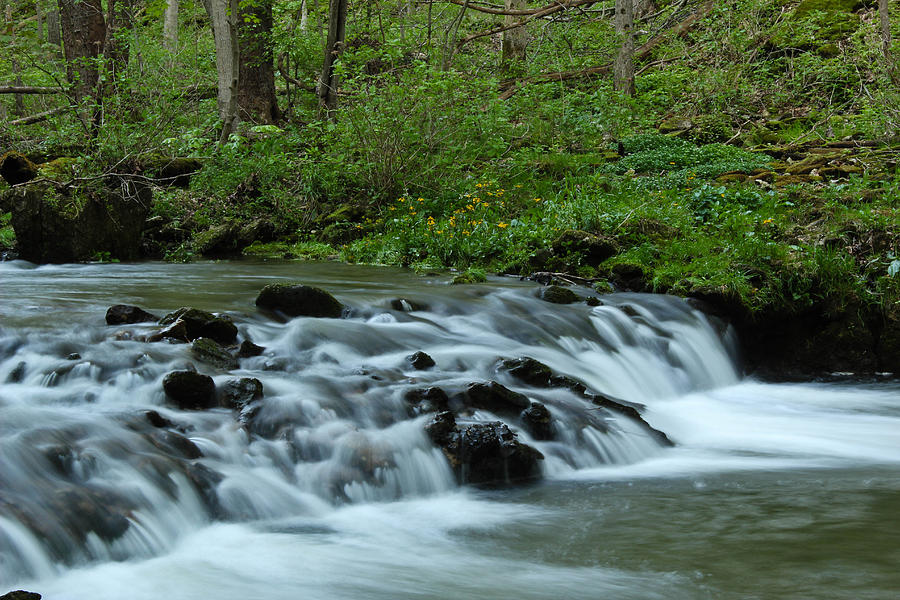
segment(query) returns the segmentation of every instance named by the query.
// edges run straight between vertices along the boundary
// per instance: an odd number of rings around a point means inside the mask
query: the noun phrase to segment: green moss
[[[456,275],[451,282],[453,285],[482,283],[487,280],[486,274],[484,270],[477,268],[470,268],[465,271]]]
[[[797,17],[803,17],[815,11],[826,12],[834,12],[853,13],[865,7],[865,2],[858,0],[802,0],[793,13]]]
[[[284,242],[254,243],[243,250],[243,255],[264,258],[300,259],[307,260],[327,260],[335,257],[339,252],[333,247],[325,243],[307,241],[303,242],[290,243]]]
[[[0,215],[0,249],[5,250],[12,249],[15,245],[15,234],[11,224],[11,213],[8,212]]]

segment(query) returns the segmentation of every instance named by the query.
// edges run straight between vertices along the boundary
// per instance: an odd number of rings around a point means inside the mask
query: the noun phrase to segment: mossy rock
[[[172,157],[156,154],[152,154],[142,159],[139,168],[159,180],[164,185],[169,185],[179,187],[185,187],[189,185],[191,176],[202,169],[203,165],[202,161],[196,158]]]
[[[0,156],[0,175],[5,181],[11,185],[18,185],[29,181],[37,177],[38,173],[38,168],[33,162],[24,155],[18,152],[10,151]]]
[[[60,157],[51,161],[43,163],[38,166],[38,170],[40,175],[49,179],[60,181],[65,181],[76,177],[76,166],[78,162],[78,158],[68,157]]]
[[[716,180],[721,183],[743,183],[748,179],[748,175],[741,173],[726,173],[717,177]]]
[[[559,304],[570,304],[578,302],[582,299],[570,289],[556,285],[552,285],[539,290],[538,295],[540,299],[550,303]]]
[[[694,124],[692,120],[686,117],[674,116],[663,120],[658,127],[659,132],[665,134],[677,133],[686,131],[692,128]]]

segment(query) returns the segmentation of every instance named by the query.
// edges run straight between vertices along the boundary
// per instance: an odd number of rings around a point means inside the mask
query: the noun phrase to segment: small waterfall
[[[457,416],[461,425],[506,421],[522,442],[542,453],[541,470],[549,478],[597,465],[635,463],[665,451],[647,427],[624,414],[599,407],[591,394],[600,394],[633,408],[650,399],[729,385],[739,379],[727,339],[680,299],[634,295],[604,296],[602,306],[556,306],[538,300],[529,286],[483,287],[463,291],[429,292],[391,303],[390,289],[341,296],[353,309],[347,319],[297,318],[283,324],[268,321],[248,309],[235,315],[243,336],[266,348],[262,355],[242,360],[239,369],[228,373],[193,362],[220,386],[238,376],[261,380],[266,393],[248,420],[230,410],[183,411],[171,406],[162,390],[163,376],[194,361],[186,345],[133,341],[153,326],[107,327],[94,311],[48,330],[27,313],[0,333],[0,585],[50,574],[65,566],[162,554],[186,534],[217,520],[243,522],[323,515],[340,505],[383,502],[446,493],[458,487],[451,463],[425,432],[434,412],[412,405],[407,398],[412,391],[440,387],[453,404],[473,382],[495,382],[544,406],[550,414],[550,435],[535,435],[514,418],[478,406]],[[530,357],[586,388],[529,385],[498,366],[502,360]],[[406,357],[421,350],[437,363],[426,370],[413,369]]]

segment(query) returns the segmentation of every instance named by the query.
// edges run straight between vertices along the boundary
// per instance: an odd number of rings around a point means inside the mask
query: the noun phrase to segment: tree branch
[[[57,87],[22,86],[9,85],[7,86],[0,86],[0,94],[57,94],[66,92],[65,88]]]
[[[26,125],[44,121],[55,115],[77,107],[69,106],[64,106],[30,116],[8,122],[7,125],[11,126]]]

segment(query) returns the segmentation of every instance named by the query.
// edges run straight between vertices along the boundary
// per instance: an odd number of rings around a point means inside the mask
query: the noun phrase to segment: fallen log
[[[0,94],[57,94],[66,92],[65,88],[59,87],[24,86],[0,86]]]
[[[28,125],[44,121],[51,117],[76,107],[68,106],[63,106],[30,116],[8,122],[7,125],[12,126]]]

